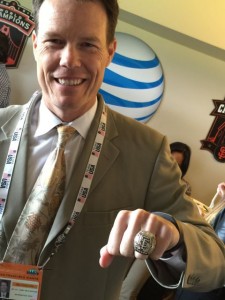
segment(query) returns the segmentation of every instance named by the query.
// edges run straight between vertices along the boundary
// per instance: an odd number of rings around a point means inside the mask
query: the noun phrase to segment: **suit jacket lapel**
[[[8,195],[7,202],[6,206],[10,207],[10,209],[6,209],[4,214],[3,221],[3,225],[5,229],[6,238],[9,240],[24,206],[27,199],[26,190],[26,181],[27,159],[28,158],[27,153],[29,140],[28,139],[29,133],[30,119],[32,114],[32,110],[36,102],[37,101],[33,101],[27,116],[24,126],[15,165],[11,183]],[[11,138],[13,134],[17,124],[20,116],[22,112],[23,106],[21,106],[17,112],[10,120],[10,122],[6,122],[2,127],[2,131],[4,132],[6,139],[0,143],[1,148],[3,144],[8,149],[10,144]]]

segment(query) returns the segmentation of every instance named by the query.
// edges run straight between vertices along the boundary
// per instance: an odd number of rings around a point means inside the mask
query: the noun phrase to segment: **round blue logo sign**
[[[125,33],[116,32],[117,45],[117,49],[111,64],[106,68],[104,77],[100,92],[103,96],[106,103],[114,110],[142,122],[147,122],[156,111],[161,101],[164,88],[164,76],[160,62],[153,50],[143,41],[135,37]]]

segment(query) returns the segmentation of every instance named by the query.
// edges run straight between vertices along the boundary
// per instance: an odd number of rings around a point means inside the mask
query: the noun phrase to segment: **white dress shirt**
[[[96,111],[97,107],[97,98],[96,101],[89,111],[88,111],[83,115],[75,120],[69,123],[63,122],[46,107],[44,101],[40,101],[37,103],[33,113],[32,120],[29,137],[29,151],[28,160],[27,195],[28,197],[44,164],[48,156],[51,152],[56,146],[58,137],[56,126],[63,123],[72,126],[76,129],[76,133],[68,142],[65,149],[66,171],[67,175],[66,180],[67,184],[72,172],[72,168],[74,165],[82,150],[88,131],[90,127]],[[70,163],[67,163],[69,159]]]

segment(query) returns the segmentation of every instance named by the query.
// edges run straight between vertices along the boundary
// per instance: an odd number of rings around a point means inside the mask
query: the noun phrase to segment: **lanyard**
[[[102,148],[105,136],[106,130],[107,117],[105,107],[104,105],[99,125],[90,155],[89,160],[86,167],[81,185],[78,193],[73,211],[67,224],[62,234],[57,236],[53,250],[48,258],[41,267],[40,265],[39,267],[41,269],[45,268],[44,267],[52,257],[57,252],[59,248],[65,241],[68,234],[72,228],[76,220],[80,214],[87,199],[93,179]]]
[[[27,114],[28,111],[33,100],[35,99],[39,92],[37,90],[32,96],[29,102],[25,105],[15,130],[12,136],[11,141],[6,159],[5,165],[3,171],[2,177],[0,183],[0,222],[1,222],[6,204],[7,199],[12,177],[15,164],[18,151],[22,133]]]
[[[92,183],[104,140],[106,131],[107,116],[105,106],[104,104],[102,112],[101,117],[96,135],[89,158],[84,174],[83,178],[76,200],[74,208],[66,227],[64,230],[64,232],[57,237],[55,242],[55,246],[50,256],[46,261],[40,268],[44,267],[52,256],[57,252],[59,247],[65,242],[66,237],[70,231],[79,215],[80,214],[87,199]],[[12,137],[2,177],[0,184],[0,221],[1,221],[4,211],[6,203],[14,167],[19,146],[24,125],[28,110],[32,101],[40,92],[35,92],[32,97],[30,101],[25,106]]]

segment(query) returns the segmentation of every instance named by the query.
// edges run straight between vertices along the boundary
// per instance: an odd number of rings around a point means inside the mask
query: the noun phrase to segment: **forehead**
[[[41,6],[39,12],[39,29],[41,25],[45,28],[54,24],[60,27],[70,26],[79,26],[79,24],[88,24],[88,26],[96,26],[100,24],[102,27],[107,26],[107,15],[105,10],[102,4],[98,1],[61,0],[45,0]]]

